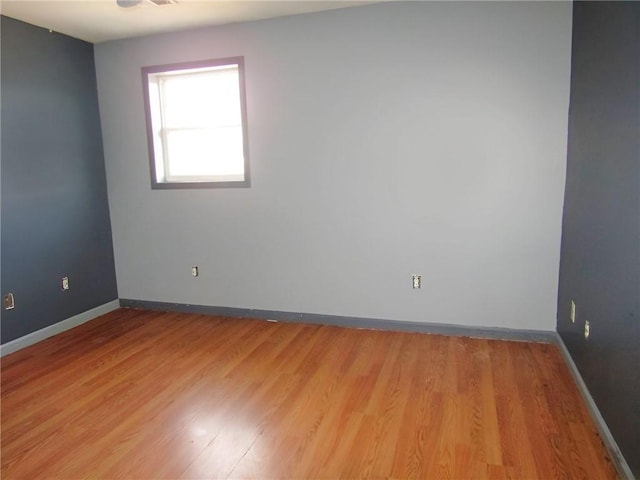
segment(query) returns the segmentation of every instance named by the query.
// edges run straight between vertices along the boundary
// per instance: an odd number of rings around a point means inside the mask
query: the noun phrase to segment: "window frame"
[[[243,56],[168,64],[147,66],[141,68],[142,78],[143,94],[149,162],[152,189],[229,188],[237,188],[250,187],[250,172],[248,138],[248,130],[244,62]],[[152,111],[150,92],[150,77],[157,74],[202,69],[215,68],[225,66],[237,66],[239,85],[240,108],[242,135],[244,168],[244,180],[225,180],[215,181],[211,179],[182,181],[159,179],[157,173],[157,168],[162,168],[166,170],[164,152],[161,159],[156,160],[156,144],[160,144],[162,148],[166,151],[162,134],[160,142],[156,142]],[[163,162],[159,166],[158,162]]]

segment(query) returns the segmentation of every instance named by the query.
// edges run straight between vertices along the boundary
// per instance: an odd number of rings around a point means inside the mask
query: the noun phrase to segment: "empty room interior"
[[[175,0],[2,1],[0,5],[1,311],[1,475],[3,479],[369,478],[640,479],[640,2],[524,1],[215,1]]]

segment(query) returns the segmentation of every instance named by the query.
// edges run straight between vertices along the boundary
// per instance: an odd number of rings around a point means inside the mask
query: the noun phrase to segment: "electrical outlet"
[[[575,323],[576,317],[576,305],[574,301],[572,299],[570,306],[570,319],[572,323]]]
[[[62,290],[69,290],[69,281],[68,277],[63,277],[61,283]]]
[[[420,289],[421,287],[421,275],[417,274],[413,274],[412,277],[412,288],[415,289]]]
[[[590,335],[590,322],[586,320],[584,330],[584,334],[585,340],[589,340],[588,339]]]
[[[198,277],[199,275],[199,271],[197,266],[193,266],[191,270],[192,276],[194,277]]]
[[[5,310],[15,309],[14,295],[11,293],[9,293],[3,296],[3,306]]]

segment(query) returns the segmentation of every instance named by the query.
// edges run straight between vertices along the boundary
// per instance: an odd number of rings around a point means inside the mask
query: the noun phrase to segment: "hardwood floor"
[[[607,479],[618,478],[557,348],[553,345],[366,330],[122,309],[1,359],[1,475],[3,479],[83,478],[174,479],[201,478],[377,478]]]

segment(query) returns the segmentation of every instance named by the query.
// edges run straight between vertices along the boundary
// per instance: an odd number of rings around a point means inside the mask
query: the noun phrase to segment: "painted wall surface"
[[[640,477],[640,269],[640,2],[578,2],[574,6],[572,68],[567,178],[563,228],[557,327],[608,426],[636,476]],[[576,302],[576,323],[572,324],[569,317],[571,299]],[[590,337],[586,342],[583,335],[585,320],[590,321]]]
[[[562,202],[565,176],[571,28],[570,3],[407,2],[382,4],[105,43],[95,46],[97,75],[117,273],[120,298],[465,325],[555,330]],[[232,56],[245,57],[251,175],[251,189],[151,191],[140,69],[145,66]],[[422,290],[411,289],[412,273],[423,274]],[[200,267],[200,277],[190,277],[193,265]]]
[[[1,243],[1,293],[14,292],[16,305],[14,310],[2,310],[1,339],[4,343],[71,317],[117,298],[113,254],[92,45],[5,17],[1,17],[1,93],[2,161],[1,210],[2,220]],[[63,276],[69,277],[70,289],[63,292],[60,285]]]

